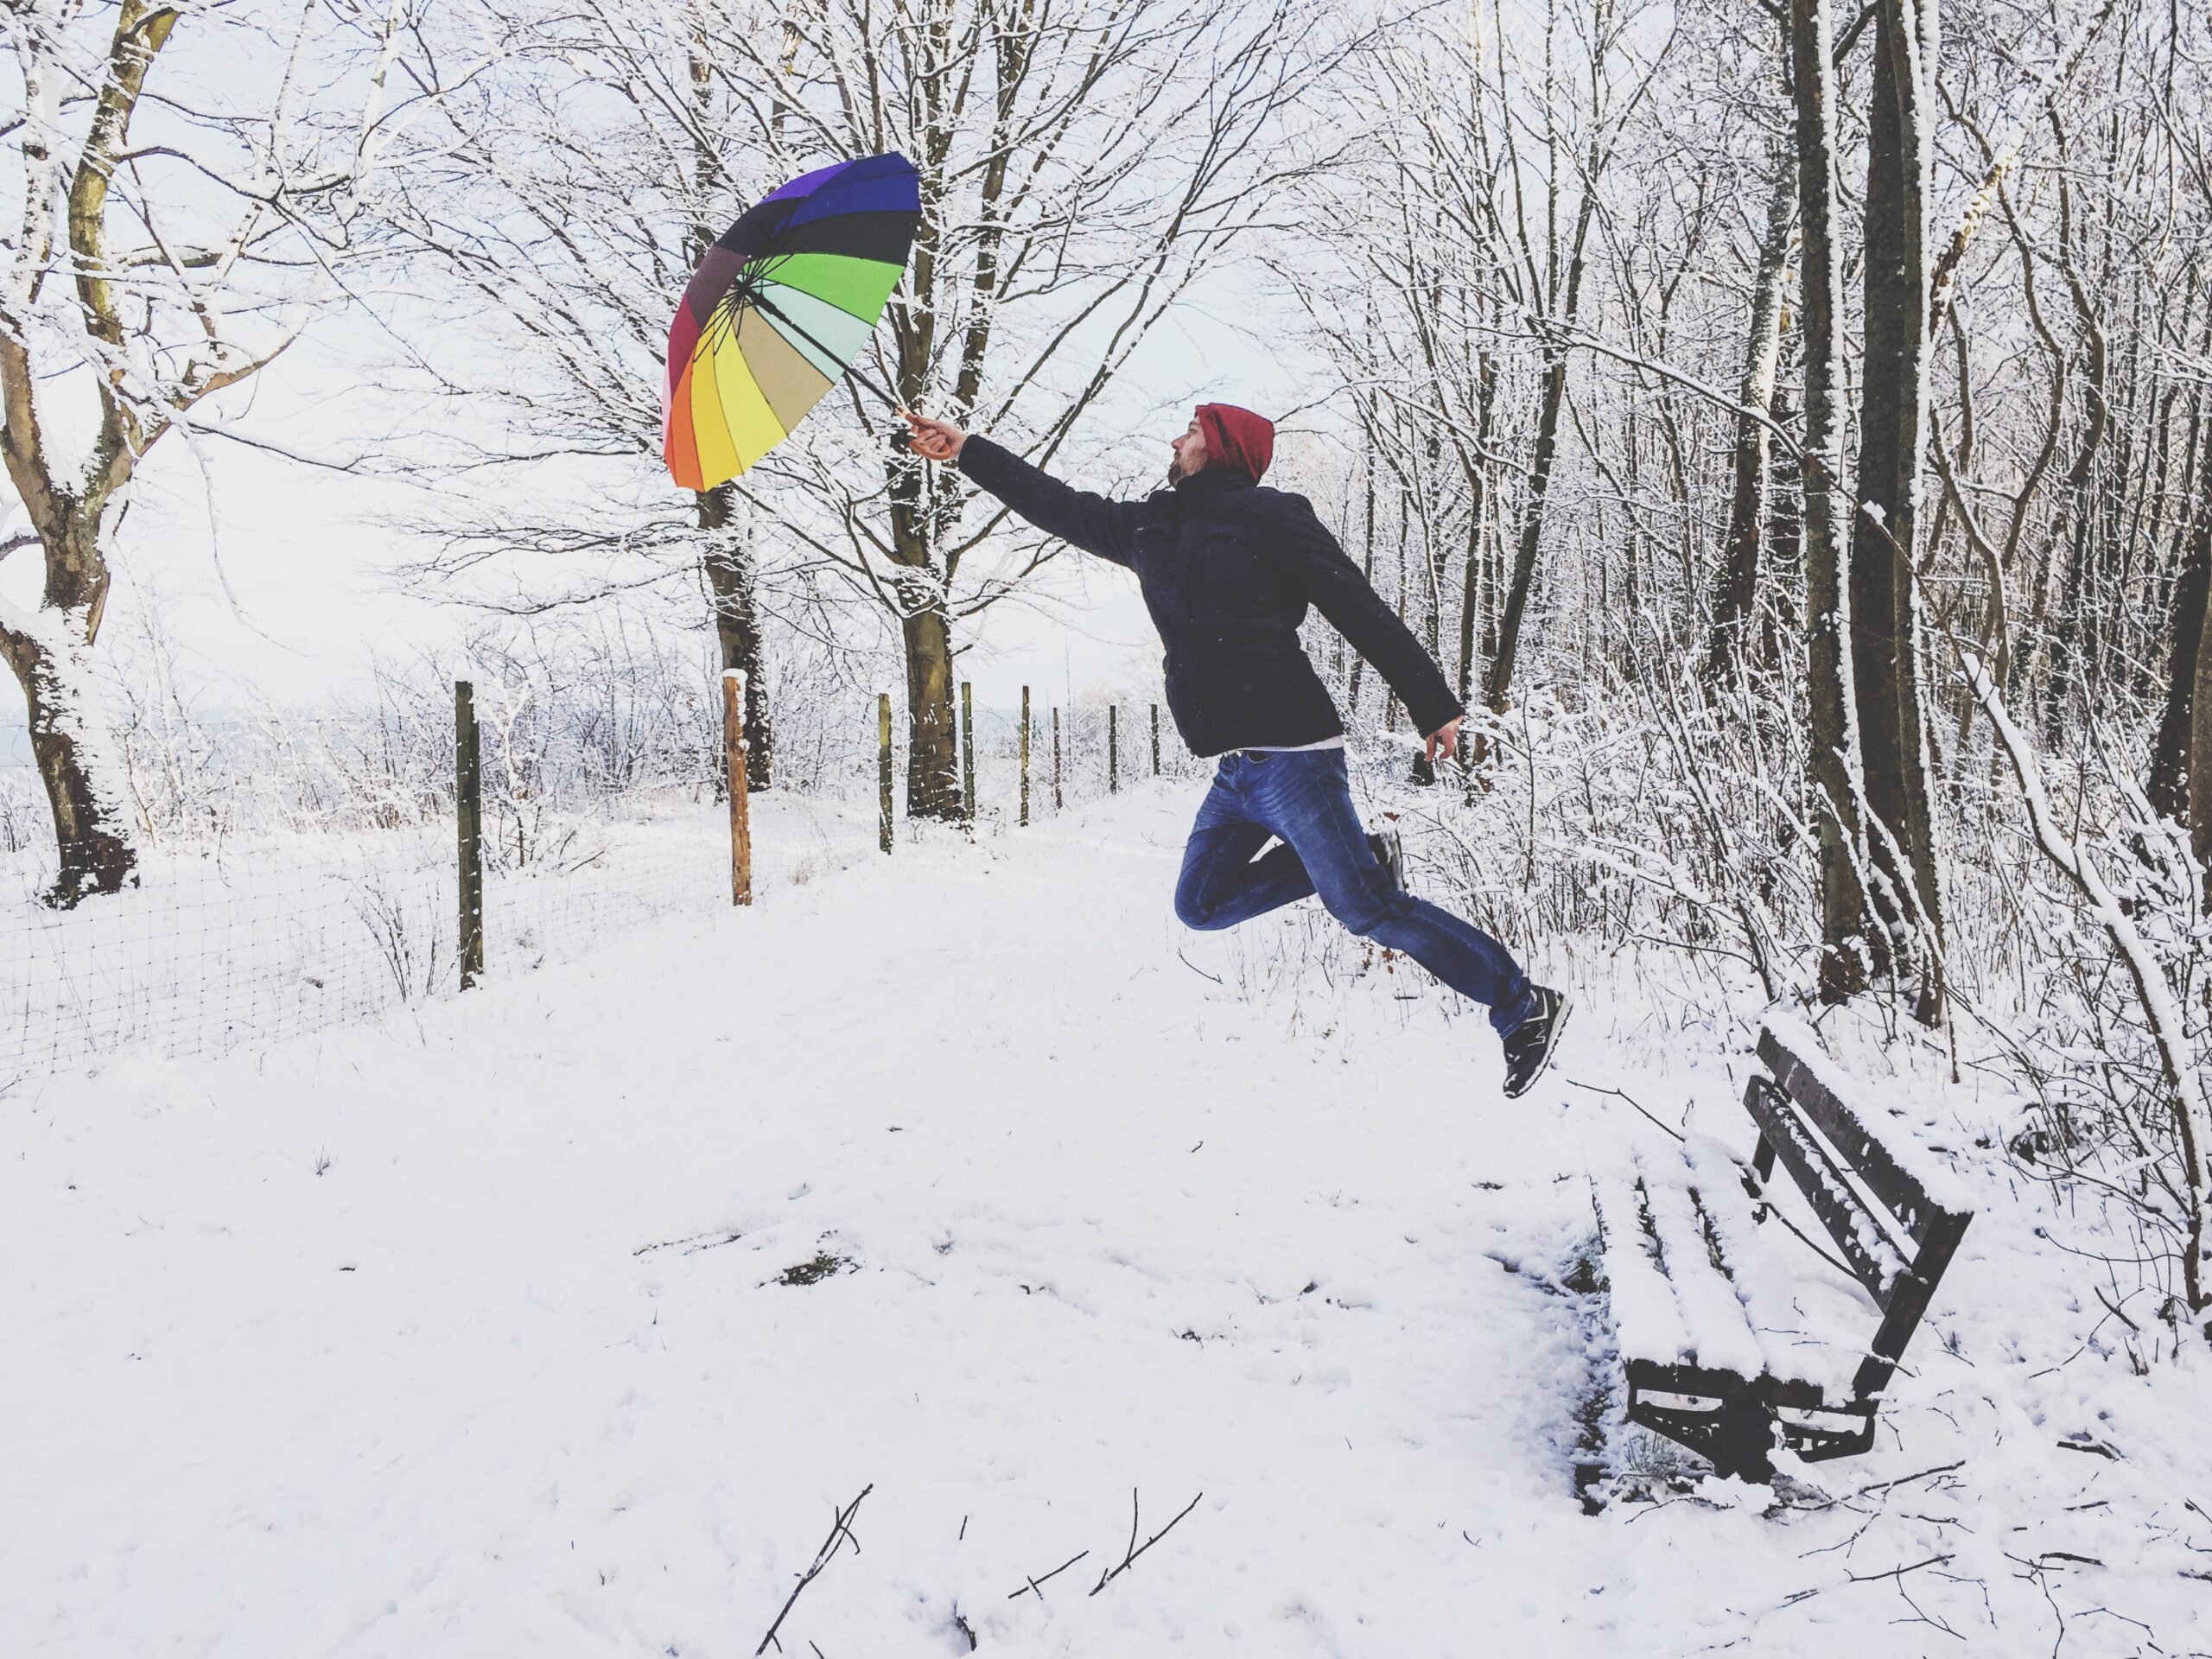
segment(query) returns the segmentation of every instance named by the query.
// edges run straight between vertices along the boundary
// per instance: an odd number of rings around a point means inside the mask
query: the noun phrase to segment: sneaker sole
[[[1522,1090],[1506,1097],[1518,1099],[1530,1092],[1548,1070],[1574,1007],[1571,998],[1562,995],[1559,1007],[1554,1020],[1550,1037],[1535,1069]]]

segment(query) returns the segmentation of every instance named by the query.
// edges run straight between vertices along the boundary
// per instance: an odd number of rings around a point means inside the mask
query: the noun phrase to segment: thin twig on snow
[[[1172,1520],[1140,1547],[1135,1544],[1138,1524],[1138,1493],[1133,1488],[1132,1497],[1133,1510],[1130,1544],[1121,1563],[1104,1572],[1090,1593],[1094,1596],[1129,1569],[1136,1560],[1173,1528],[1194,1509],[1204,1495],[1202,1491]]]
[[[801,1592],[827,1566],[844,1542],[849,1541],[857,1554],[861,1549],[857,1539],[849,1530],[849,1523],[865,1497],[874,1490],[872,1482],[844,1509],[837,1512],[830,1534],[807,1570],[799,1576],[798,1581],[755,1650],[756,1659],[773,1643],[779,1652],[783,1651],[776,1633]]]

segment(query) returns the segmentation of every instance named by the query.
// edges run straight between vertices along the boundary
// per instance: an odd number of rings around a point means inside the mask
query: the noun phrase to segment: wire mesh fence
[[[460,989],[454,683],[434,667],[380,679],[370,703],[343,714],[199,720],[176,704],[122,722],[116,791],[130,803],[139,859],[137,886],[59,910],[43,902],[55,868],[35,776],[24,766],[0,772],[0,1093],[57,1070],[122,1053],[198,1058],[362,1019]],[[622,927],[680,912],[731,904],[730,834],[721,783],[720,683],[679,663],[576,667],[573,661],[478,659],[475,702],[481,724],[480,811],[486,969],[493,977],[584,952]],[[873,758],[840,719],[811,708],[793,711],[785,776],[752,804],[754,888],[771,894],[874,854]]]
[[[458,991],[455,846],[451,823],[426,822],[390,831],[233,840],[204,849],[164,847],[143,856],[138,887],[60,911],[39,902],[48,874],[35,860],[15,860],[0,917],[0,1091],[60,1069],[128,1052],[186,1059],[273,1042]],[[562,822],[533,857],[488,859],[484,888],[487,970],[493,977],[581,956],[618,931],[662,917],[729,906],[729,836],[726,809],[712,799],[632,798]],[[866,808],[836,799],[768,793],[753,799],[754,889],[766,893],[802,884],[875,854],[874,824]]]
[[[451,715],[431,688],[411,687],[359,718],[173,722],[124,748],[141,850],[137,886],[60,910],[42,902],[54,873],[50,847],[28,832],[0,844],[0,1094],[56,1071],[128,1052],[181,1060],[267,1045],[458,991],[460,938]],[[703,719],[680,718],[612,748],[604,696],[585,696],[592,718],[569,720],[557,699],[492,683],[478,688],[482,713],[482,846],[486,972],[492,978],[581,956],[622,928],[730,904],[730,828],[718,785],[719,736]],[[873,698],[813,707],[777,731],[777,785],[751,796],[753,888],[766,899],[879,855],[881,751]],[[1035,825],[1150,779],[1198,770],[1162,711],[1147,703],[1060,705],[1031,702],[1028,820]],[[1022,817],[1021,709],[1018,700],[970,702],[961,758],[978,819],[1011,827]],[[893,843],[912,839],[906,827],[906,720],[893,720]],[[36,787],[26,772],[0,780],[16,798]]]

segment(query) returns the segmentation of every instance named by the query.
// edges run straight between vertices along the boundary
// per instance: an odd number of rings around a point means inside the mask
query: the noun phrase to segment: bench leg
[[[1718,1473],[1761,1484],[1771,1481],[1773,1473],[1770,1454],[1774,1443],[1776,1422],[1769,1410],[1748,1393],[1725,1401],[1718,1416],[1707,1455]]]
[[[1761,1402],[1755,1389],[1738,1384],[1719,1395],[1717,1408],[1691,1409],[1656,1402],[1632,1377],[1626,1414],[1630,1421],[1657,1433],[1705,1457],[1719,1474],[1764,1483],[1772,1478],[1771,1454],[1777,1424],[1772,1412]],[[1692,1392],[1713,1399],[1709,1385],[1688,1388],[1690,1379],[1681,1379],[1679,1386],[1665,1392]]]

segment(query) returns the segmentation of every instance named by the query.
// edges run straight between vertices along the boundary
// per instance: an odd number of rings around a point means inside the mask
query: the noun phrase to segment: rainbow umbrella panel
[[[663,456],[676,483],[691,490],[708,490],[743,474],[796,426],[863,351],[903,270],[921,213],[915,168],[903,156],[890,152],[813,171],[782,187],[747,211],[704,255],[674,316],[669,339]],[[887,403],[895,402],[861,374],[861,381]]]

